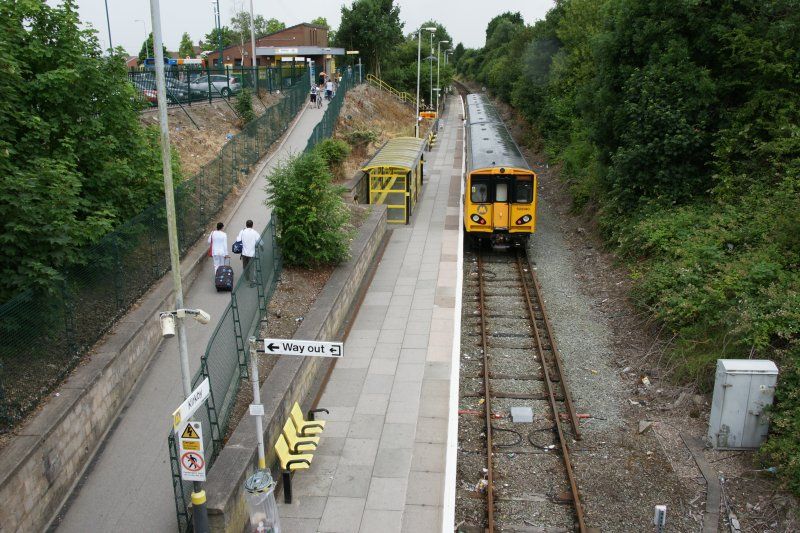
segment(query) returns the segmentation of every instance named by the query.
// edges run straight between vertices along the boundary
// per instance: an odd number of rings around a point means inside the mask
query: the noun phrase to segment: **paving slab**
[[[300,533],[318,522],[317,531],[399,532],[427,533],[441,530],[449,401],[454,322],[461,319],[455,301],[459,227],[445,224],[449,216],[458,220],[458,211],[447,207],[451,189],[459,186],[460,174],[451,171],[455,153],[460,109],[457,99],[451,99],[435,149],[425,154],[428,172],[421,198],[407,226],[395,226],[345,345],[345,358],[337,362],[319,405],[324,408],[328,399],[339,403],[326,418],[348,426],[333,426],[335,436],[321,438],[317,455],[338,458],[334,477],[316,475],[310,482],[320,483],[316,492],[304,485],[304,491],[318,495],[328,489],[327,501],[320,520],[318,503],[306,517],[293,513],[293,519],[304,518],[310,521],[282,523],[284,533]],[[279,513],[283,516],[284,505],[279,497]],[[439,167],[446,170],[429,172]]]

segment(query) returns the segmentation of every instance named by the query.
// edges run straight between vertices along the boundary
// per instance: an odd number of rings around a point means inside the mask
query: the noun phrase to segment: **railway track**
[[[586,531],[581,501],[570,458],[569,439],[580,440],[580,429],[537,279],[522,250],[478,251],[465,253],[465,280],[459,424],[458,491],[456,514],[459,532],[532,531],[553,532]],[[534,421],[526,423],[513,422],[509,413],[512,407],[531,407]]]

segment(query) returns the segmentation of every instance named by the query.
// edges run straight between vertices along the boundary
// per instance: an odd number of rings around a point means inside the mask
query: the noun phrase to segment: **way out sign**
[[[264,352],[268,354],[283,355],[308,356],[327,357],[335,357],[339,358],[343,356],[343,343],[339,342],[313,341],[288,339],[264,339]]]
[[[185,481],[206,481],[206,466],[202,436],[202,426],[200,422],[193,421],[185,424],[182,428],[179,434],[179,459],[181,471],[181,478]]]

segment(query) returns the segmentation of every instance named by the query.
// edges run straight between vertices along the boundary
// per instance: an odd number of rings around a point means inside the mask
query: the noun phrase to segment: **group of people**
[[[313,106],[322,100],[323,96],[329,100],[335,95],[335,94],[338,81],[328,76],[325,72],[321,72],[318,85],[312,84],[310,94],[310,101]]]
[[[218,222],[216,226],[216,230],[211,232],[208,238],[208,242],[210,246],[210,253],[213,260],[213,266],[212,277],[216,276],[217,268],[225,264],[225,259],[229,257],[227,235],[224,230],[224,226],[223,222]],[[255,257],[256,251],[256,247],[260,239],[260,234],[253,228],[253,220],[247,220],[245,227],[238,234],[236,240],[242,242],[241,258],[243,266],[243,272],[246,272],[251,260]],[[248,280],[251,284],[255,284],[255,271],[250,271]]]

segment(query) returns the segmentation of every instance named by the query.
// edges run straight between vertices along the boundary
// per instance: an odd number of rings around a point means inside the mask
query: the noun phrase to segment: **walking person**
[[[211,255],[213,259],[213,267],[212,278],[215,278],[216,274],[217,268],[225,264],[225,258],[228,254],[227,235],[223,230],[224,226],[223,222],[218,222],[216,226],[216,230],[211,232],[208,239],[208,243],[210,244]]]
[[[325,85],[326,89],[325,94],[326,99],[330,101],[333,95],[333,81],[329,78]]]
[[[312,84],[311,86],[310,99],[310,107],[315,107],[316,105],[318,89],[316,85]]]
[[[247,269],[250,263],[255,256],[256,252],[256,247],[260,239],[260,235],[257,231],[253,229],[253,220],[247,220],[245,228],[239,232],[236,240],[241,241],[242,245],[241,259],[243,263],[243,273],[248,274],[248,280],[253,287],[256,283],[256,279],[255,267],[248,273]]]

